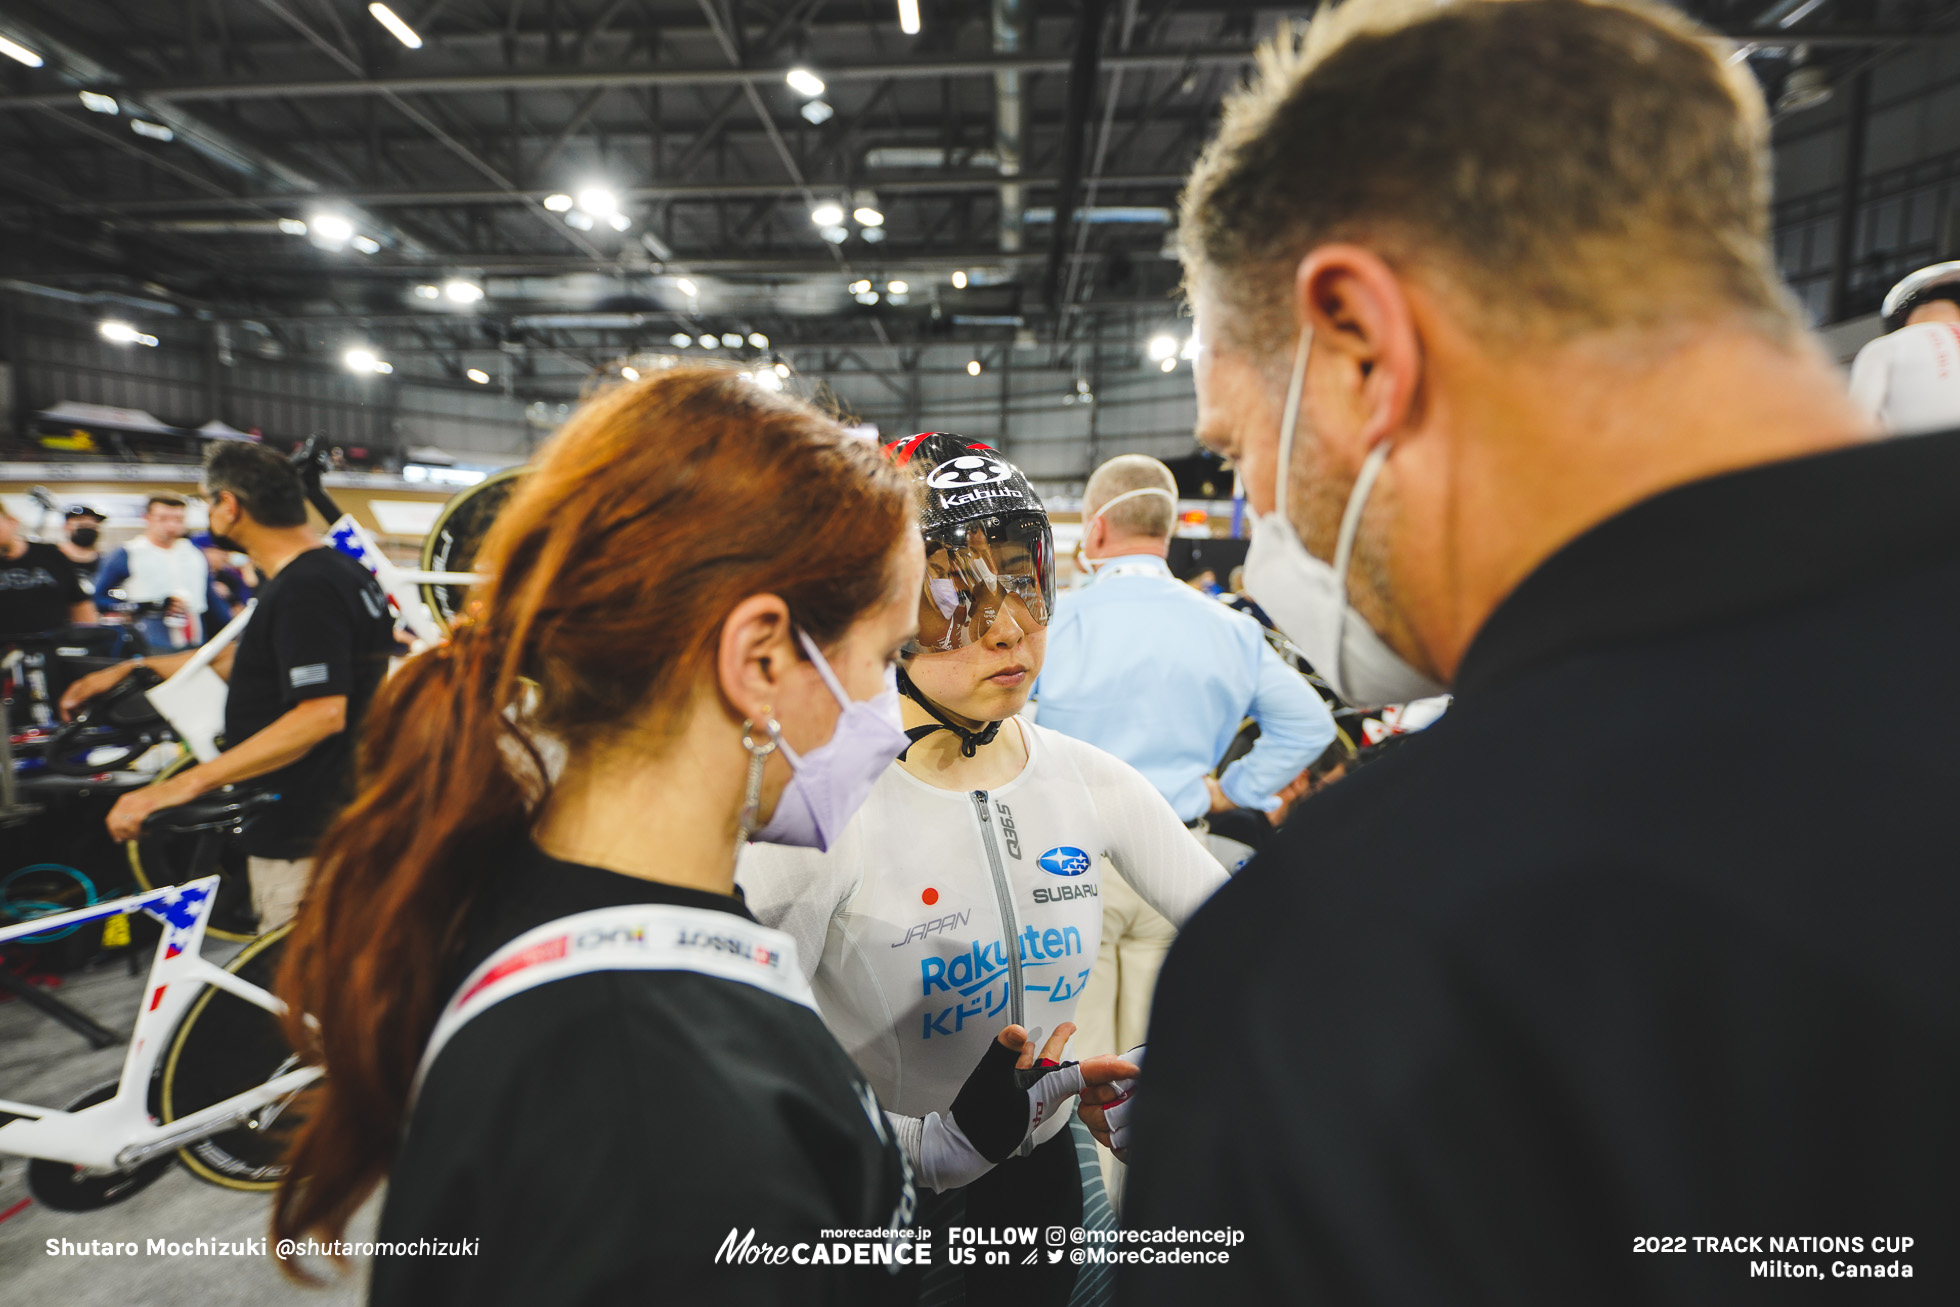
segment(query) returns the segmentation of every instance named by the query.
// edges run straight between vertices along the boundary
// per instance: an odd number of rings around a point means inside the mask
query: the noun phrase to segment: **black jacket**
[[[1158,987],[1125,1219],[1133,1227],[1237,1225],[1248,1233],[1227,1267],[1127,1275],[1129,1303],[1219,1300],[1444,1305],[1960,1302],[1953,1257],[1960,1175],[1960,527],[1960,433],[1878,443],[1704,480],[1655,497],[1596,527],[1545,562],[1492,614],[1463,661],[1450,714],[1392,756],[1315,796],[1267,850],[1195,916],[1170,954]],[[1911,1264],[1912,1281],[1834,1279],[1842,1266]],[[1770,1238],[1846,1240],[1851,1251],[1775,1251]],[[1702,1251],[1695,1238],[1760,1238],[1759,1252]],[[1827,1283],[1807,1293],[1771,1263],[1816,1267]],[[1679,1239],[1684,1251],[1644,1252],[1642,1239]]]
[[[775,1244],[815,1240],[822,1229],[888,1229],[909,1185],[897,1147],[879,1135],[865,1106],[876,1099],[815,1012],[752,986],[684,971],[604,971],[558,980],[503,999],[468,1023],[445,1046],[428,1073],[392,1175],[377,1239],[478,1241],[467,1256],[376,1256],[370,1301],[376,1307],[570,1307],[680,1303],[772,1304],[909,1302],[917,1297],[917,1273],[870,1265],[838,1270],[806,1265],[717,1265],[714,1257],[732,1230]],[[737,899],[647,881],[522,850],[492,876],[470,922],[458,983],[503,943],[552,919],[593,909],[646,902],[712,908],[752,920]]]

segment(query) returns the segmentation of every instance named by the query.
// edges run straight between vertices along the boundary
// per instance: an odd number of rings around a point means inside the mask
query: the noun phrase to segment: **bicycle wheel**
[[[494,519],[514,491],[523,467],[506,468],[448,499],[425,541],[420,561],[422,571],[470,572],[479,548]],[[469,587],[425,584],[421,588],[422,596],[444,631],[452,630],[456,616],[462,611]]]
[[[205,989],[175,1032],[164,1063],[159,1103],[161,1120],[170,1123],[287,1073],[299,1065],[274,1014],[215,987]],[[218,1186],[245,1191],[266,1191],[275,1187],[285,1172],[285,1158],[297,1120],[286,1113],[290,1098],[266,1105],[237,1125],[178,1150],[178,1157],[194,1174]],[[225,969],[249,982],[271,990],[289,927],[282,927],[250,943]]]
[[[27,1188],[35,1200],[53,1211],[76,1212],[95,1210],[120,1202],[156,1181],[169,1167],[171,1158],[167,1154],[130,1170],[104,1175],[84,1173],[72,1164],[44,1159],[29,1159],[27,1170]],[[67,1111],[77,1111],[113,1098],[119,1083],[112,1080],[92,1089],[67,1106]],[[151,1083],[151,1111],[156,1112],[156,1085]]]
[[[236,840],[227,838],[221,842],[218,863],[213,869],[223,877],[206,931],[211,938],[243,943],[257,937],[257,915],[252,905],[247,856]],[[143,835],[124,844],[135,881],[145,890],[192,879],[190,866],[197,841],[196,834]],[[197,762],[188,751],[159,772],[152,784],[159,784]]]

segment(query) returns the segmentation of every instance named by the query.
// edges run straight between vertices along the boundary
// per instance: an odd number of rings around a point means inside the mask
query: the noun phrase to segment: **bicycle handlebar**
[[[325,491],[321,480],[323,473],[331,466],[331,450],[328,438],[324,433],[316,432],[307,437],[301,447],[292,454],[290,461],[300,477],[307,499],[330,525],[343,515],[341,509]]]

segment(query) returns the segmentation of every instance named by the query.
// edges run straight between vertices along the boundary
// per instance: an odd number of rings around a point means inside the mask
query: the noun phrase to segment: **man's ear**
[[[1356,465],[1377,444],[1406,428],[1419,390],[1422,354],[1415,316],[1401,278],[1376,252],[1357,244],[1335,243],[1315,248],[1297,265],[1294,308],[1301,325],[1314,331],[1313,352],[1321,361],[1309,371],[1314,380],[1302,402],[1311,407],[1314,429],[1323,441],[1342,448]]]
[[[788,673],[797,658],[792,624],[784,601],[771,593],[748,597],[736,606],[722,625],[716,660],[717,681],[723,697],[735,714],[758,722],[773,714],[782,697],[782,690]]]

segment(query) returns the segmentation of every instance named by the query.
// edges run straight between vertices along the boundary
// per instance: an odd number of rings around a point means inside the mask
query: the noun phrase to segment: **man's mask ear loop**
[[[1314,328],[1309,324],[1302,329],[1292,369],[1283,413],[1276,471],[1275,511],[1288,527],[1293,527],[1287,512],[1295,433],[1303,396],[1304,379]]]
[[[738,819],[738,840],[746,843],[760,826],[759,811],[763,774],[767,758],[778,749],[781,738],[780,725],[771,717],[769,707],[765,704],[762,713],[768,740],[760,744],[755,741],[755,727],[753,719],[744,719],[741,743],[750,756],[746,779],[745,800]]]

